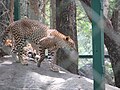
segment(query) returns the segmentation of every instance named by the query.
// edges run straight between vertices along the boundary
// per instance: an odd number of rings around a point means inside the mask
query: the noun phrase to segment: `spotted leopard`
[[[4,34],[4,36],[8,35],[8,33],[12,33],[11,34],[13,38],[13,48],[14,46],[13,54],[14,52],[13,57],[15,57],[17,60],[16,56],[18,56],[19,61],[23,64],[26,65],[28,64],[27,60],[24,60],[23,55],[24,54],[23,51],[23,47],[27,46],[26,45],[26,41],[29,41],[27,42],[31,43],[32,47],[36,49],[40,56],[40,58],[37,63],[37,66],[40,67],[41,62],[44,60],[45,56],[45,49],[48,49],[51,55],[51,60],[52,58],[51,62],[50,67],[52,70],[57,70],[59,69],[55,67],[56,60],[55,59],[56,53],[59,48],[66,48],[70,50],[75,50],[75,44],[73,40],[68,36],[66,36],[54,29],[51,29],[49,28],[45,25],[36,20],[31,20],[27,18],[23,19],[22,19],[14,22],[9,25],[6,30]],[[5,41],[5,38],[4,39]]]

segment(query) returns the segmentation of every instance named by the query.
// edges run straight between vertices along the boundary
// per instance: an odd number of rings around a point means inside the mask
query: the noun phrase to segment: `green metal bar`
[[[20,19],[20,0],[14,0],[14,20],[16,21]]]
[[[79,58],[93,58],[93,55],[79,55]],[[110,58],[110,56],[108,55],[104,55],[105,58]],[[47,55],[46,58],[48,57]]]
[[[93,55],[79,55],[79,58],[93,58]],[[109,55],[104,55],[105,58],[109,58]]]
[[[103,0],[92,0],[92,31],[93,29],[92,34],[93,39],[92,37],[93,43],[93,69],[94,85],[94,90],[105,90],[104,75],[104,37],[103,24],[102,26],[103,22],[102,23],[103,19]]]

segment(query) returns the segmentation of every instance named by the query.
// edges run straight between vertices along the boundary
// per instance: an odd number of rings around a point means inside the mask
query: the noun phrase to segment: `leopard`
[[[4,37],[3,40],[4,43],[6,39],[5,37],[10,33],[12,36],[13,45],[12,54],[13,52],[12,56],[18,61],[24,65],[28,65],[28,61],[23,58],[24,54],[23,50],[26,45],[26,41],[30,43],[31,44],[33,48],[35,48],[37,52],[40,56],[40,58],[37,62],[37,65],[39,68],[42,62],[45,58],[45,50],[48,49],[49,53],[49,55],[51,55],[50,65],[50,69],[54,71],[59,71],[59,69],[60,68],[56,67],[56,52],[57,52],[59,48],[63,48],[67,49],[71,51],[73,50],[76,51],[76,47],[74,42],[73,39],[70,38],[70,36],[67,36],[61,33],[55,29],[51,29],[46,25],[41,23],[40,21],[36,20],[32,20],[28,18],[24,18],[10,24],[5,31],[3,37]]]

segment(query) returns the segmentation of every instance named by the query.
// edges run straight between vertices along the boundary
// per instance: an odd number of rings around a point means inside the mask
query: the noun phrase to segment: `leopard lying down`
[[[44,60],[45,56],[45,49],[48,49],[49,53],[50,57],[51,55],[50,65],[50,69],[54,71],[58,71],[59,69],[59,68],[55,66],[56,60],[55,61],[56,57],[56,53],[59,48],[64,48],[71,51],[76,50],[75,44],[73,40],[68,36],[66,36],[54,29],[50,29],[45,25],[41,23],[40,22],[35,20],[31,20],[27,18],[23,19],[16,21],[8,26],[4,34],[4,39],[2,40],[5,40],[5,36],[9,34],[10,32],[13,38],[13,54],[12,54],[15,59],[17,59],[16,55],[17,55],[19,60],[23,65],[27,65],[28,64],[27,59],[26,61],[23,57],[23,53],[24,55],[23,49],[26,45],[26,39],[30,44],[31,42],[32,47],[36,49],[40,56],[40,58],[37,63],[37,66],[40,67],[41,62]]]

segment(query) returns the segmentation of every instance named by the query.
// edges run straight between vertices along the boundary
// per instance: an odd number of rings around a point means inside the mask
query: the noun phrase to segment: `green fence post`
[[[93,70],[94,86],[94,90],[105,90],[104,75],[104,29],[102,24],[103,24],[103,0],[92,0],[92,35],[93,39],[92,37],[93,43]]]
[[[16,21],[20,19],[20,0],[14,0],[14,20]]]

